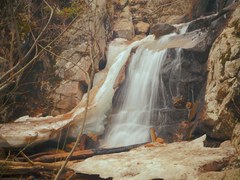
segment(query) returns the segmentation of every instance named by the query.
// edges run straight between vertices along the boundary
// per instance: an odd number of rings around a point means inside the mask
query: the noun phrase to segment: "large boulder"
[[[157,23],[159,24],[155,24],[152,28],[151,26],[150,33],[153,34],[154,34],[156,39],[157,39],[161,36],[172,33],[176,31],[176,28],[173,26],[169,24],[161,23]]]
[[[233,129],[236,124],[239,120],[240,94],[239,90],[240,86],[240,48],[239,31],[240,33],[239,25],[240,7],[239,4],[227,26],[221,34],[214,43],[210,52],[207,66],[208,72],[208,76],[206,88],[205,103],[205,109],[202,116],[202,122],[204,126],[205,133],[207,133],[211,137],[215,139],[223,140],[230,139],[232,135]]]
[[[213,172],[219,171],[219,168],[224,167],[224,163],[235,152],[231,145],[225,146],[218,148],[209,148],[203,147],[203,143],[201,141],[205,138],[200,138],[190,142],[178,142],[167,144],[152,143],[132,150],[127,152],[95,156],[80,162],[74,163],[69,168],[73,170],[77,173],[92,174],[98,175],[102,178],[125,179],[131,180],[142,179],[146,180],[155,179],[198,179],[205,172],[210,170],[209,166]],[[216,179],[224,179],[224,177],[231,179],[239,179],[239,169],[226,176],[218,176]],[[214,176],[210,179],[215,179]],[[92,168],[93,165],[96,168]]]

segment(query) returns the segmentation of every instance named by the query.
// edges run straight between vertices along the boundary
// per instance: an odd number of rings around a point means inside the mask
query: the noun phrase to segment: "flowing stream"
[[[137,143],[147,142],[150,138],[149,131],[152,126],[151,120],[155,109],[167,109],[168,103],[166,97],[166,89],[161,76],[161,72],[163,69],[163,63],[168,57],[168,47],[174,44],[171,40],[172,37],[180,35],[173,32],[172,34],[166,35],[157,40],[148,41],[137,48],[136,52],[132,56],[127,72],[127,76],[120,93],[119,98],[119,102],[117,99],[117,112],[112,114],[111,123],[105,137],[104,144],[111,147],[121,146],[125,146]],[[180,58],[181,48],[176,48],[176,62]],[[180,29],[180,34],[186,33],[187,24]],[[148,49],[155,49],[156,50],[150,50]],[[153,47],[155,43],[156,47]],[[162,107],[159,107],[160,103]]]

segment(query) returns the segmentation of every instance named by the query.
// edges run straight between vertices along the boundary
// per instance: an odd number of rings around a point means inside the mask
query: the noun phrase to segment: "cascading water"
[[[145,112],[150,112],[157,105],[158,93],[158,88],[162,83],[159,79],[159,72],[161,69],[161,64],[166,55],[166,49],[159,52],[153,52],[143,48],[139,48],[132,58],[132,61],[129,67],[128,76],[129,77],[126,81],[124,91],[121,93],[125,96],[124,101],[119,110],[117,114],[113,115],[113,125],[110,132],[109,131],[107,142],[113,146],[122,145],[120,146],[128,145],[134,143],[138,143],[149,140],[148,133],[149,135],[150,122],[151,114]]]
[[[111,124],[108,131],[105,136],[104,145],[112,147],[130,145],[132,144],[145,142],[149,141],[149,129],[153,124],[151,122],[155,115],[154,114],[160,110],[167,109],[169,99],[166,86],[163,81],[161,73],[164,61],[168,61],[168,50],[167,48],[173,44],[170,39],[178,34],[173,33],[165,36],[158,40],[148,41],[140,46],[132,57],[127,73],[127,77],[118,96],[119,100],[117,103],[116,113],[112,114],[111,119]],[[181,52],[181,48],[175,48],[175,61],[179,61],[179,57]],[[156,49],[159,51],[152,51],[145,47],[154,47],[154,43],[161,44],[161,47]],[[185,33],[187,26],[186,25],[181,28],[180,33]],[[162,114],[161,121],[165,122],[164,117]]]

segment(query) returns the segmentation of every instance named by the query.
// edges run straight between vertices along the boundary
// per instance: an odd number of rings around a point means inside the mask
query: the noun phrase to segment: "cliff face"
[[[210,137],[222,140],[230,139],[232,135],[233,129],[240,119],[240,95],[239,91],[240,87],[240,41],[239,37],[240,33],[240,7],[239,4],[237,8],[232,15],[228,23],[223,31],[214,43],[211,49],[207,65],[208,73],[207,84],[206,88],[205,101],[205,108],[203,117],[204,129]]]

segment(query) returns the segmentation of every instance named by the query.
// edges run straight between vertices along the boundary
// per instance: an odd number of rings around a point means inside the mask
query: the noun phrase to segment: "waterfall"
[[[113,115],[113,125],[108,135],[107,142],[113,146],[121,146],[148,141],[149,137],[149,133],[151,113],[145,113],[149,112],[156,107],[157,103],[156,99],[158,99],[158,86],[163,87],[162,81],[159,78],[159,73],[161,69],[161,64],[164,59],[166,55],[166,49],[159,52],[153,52],[143,48],[139,48],[133,56],[132,60],[129,66],[128,77],[125,83],[121,96],[125,96],[123,103],[120,107],[118,113]],[[166,101],[163,98],[162,101]]]
[[[111,116],[111,123],[105,137],[103,144],[106,146],[114,147],[119,146],[125,146],[137,143],[147,142],[150,139],[149,130],[152,125],[151,121],[154,115],[155,110],[163,109],[167,109],[168,104],[167,89],[163,81],[161,73],[164,61],[168,60],[168,47],[174,44],[171,38],[174,36],[180,36],[176,32],[162,37],[158,40],[147,41],[139,46],[131,58],[131,60],[127,72],[127,77],[121,88],[121,90],[118,96],[119,100],[117,100],[117,110]],[[175,60],[179,66],[179,60],[181,52],[181,48],[176,48],[175,51],[176,56]],[[187,24],[180,29],[180,34],[186,33],[187,28]],[[162,117],[163,125],[166,120],[163,114]],[[156,47],[159,43],[161,46]],[[149,50],[154,49],[156,50]]]

